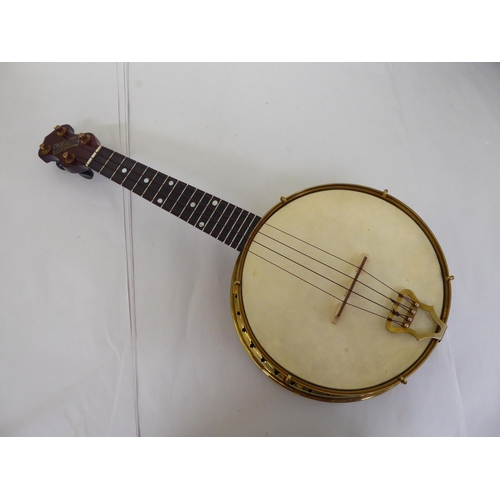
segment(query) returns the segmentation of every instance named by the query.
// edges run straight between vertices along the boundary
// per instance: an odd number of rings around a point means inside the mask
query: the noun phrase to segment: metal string
[[[297,265],[307,270],[312,273],[313,273],[330,282],[346,290],[349,290],[349,288],[323,275],[292,259],[273,249],[268,247],[265,245],[255,240],[254,239],[254,243],[258,244],[267,249]],[[351,289],[351,293],[357,295],[363,299],[369,301],[377,306],[392,312],[392,309],[380,304],[373,300]],[[334,297],[342,302],[344,299],[338,299],[338,297]],[[394,301],[389,297],[385,297],[392,301]],[[253,252],[251,252],[256,255],[261,256]],[[280,269],[283,269],[279,265]],[[291,271],[290,274],[294,274]],[[307,282],[310,284],[312,283]],[[317,259],[312,259],[315,260]],[[329,267],[331,266],[326,266]],[[324,292],[327,293],[329,292]]]
[[[308,242],[268,223],[265,223],[270,227],[299,241],[308,245],[357,269],[359,266]],[[330,269],[352,279],[353,277],[295,248],[273,237],[261,232],[262,235],[273,240],[282,245]],[[347,287],[317,272],[298,262],[255,240],[254,243],[258,244],[280,256],[294,263],[348,291]],[[274,265],[280,269],[303,281],[342,302],[345,299],[341,299],[321,288],[298,276],[286,269],[251,251],[249,252]],[[356,295],[398,316],[402,316],[401,314],[353,290],[350,292]],[[397,302],[395,300],[372,287],[361,281],[357,282],[394,303]],[[400,296],[400,293],[370,273],[363,269],[364,272],[378,282]],[[364,311],[386,319],[384,316],[347,302],[346,304]],[[93,154],[96,149],[90,146],[84,145],[80,146]],[[110,156],[109,161],[109,166],[120,166],[112,161]],[[411,309],[401,304],[399,306],[408,312]],[[413,305],[413,301],[404,295],[403,298]],[[98,158],[98,153],[93,159],[100,165]],[[88,161],[89,158],[79,158]],[[399,323],[393,319],[392,322]]]
[[[249,253],[250,253],[275,266],[276,267],[293,276],[310,285],[337,300],[342,302],[343,300],[331,293],[314,284],[299,276],[284,268],[260,255],[250,250],[249,249]],[[346,305],[347,305],[387,320],[388,318],[385,316],[361,307],[351,303],[347,302]],[[391,321],[401,326],[405,325],[403,324],[405,323],[397,321],[393,318]]]
[[[354,278],[348,274],[341,271],[319,260],[314,258],[307,254],[300,251],[293,247],[286,244],[281,241],[274,238],[262,232],[258,233],[271,239],[284,246],[293,250],[298,253],[307,257],[310,259],[315,261],[334,271],[352,279]],[[384,295],[383,293],[364,283],[360,280],[357,280],[357,284],[358,283],[366,287],[382,296],[387,299],[392,300],[389,296]],[[366,273],[365,269],[362,270]],[[357,268],[360,266],[354,266]]]
[[[295,236],[266,222],[267,225],[291,237],[308,245],[341,261],[354,267],[358,268],[359,266],[348,261],[340,257],[325,250]],[[367,271],[363,269],[366,274],[374,279],[395,293],[401,295],[399,292],[373,275]],[[413,304],[411,300],[404,296],[405,299]]]
[[[329,292],[298,276],[288,270],[269,260],[254,252],[249,249],[249,252],[267,262],[273,265],[310,285],[316,288],[321,291],[337,300],[341,301],[343,300]],[[360,307],[353,304],[347,304],[364,311],[375,315],[380,317],[386,320],[386,317],[377,313],[365,309]]]

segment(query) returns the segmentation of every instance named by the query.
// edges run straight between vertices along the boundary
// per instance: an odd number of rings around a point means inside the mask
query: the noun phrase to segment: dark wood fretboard
[[[118,184],[176,216],[238,251],[242,250],[251,232],[259,221],[260,217],[238,207],[221,199],[151,168],[105,147],[99,147],[89,160],[87,166]]]

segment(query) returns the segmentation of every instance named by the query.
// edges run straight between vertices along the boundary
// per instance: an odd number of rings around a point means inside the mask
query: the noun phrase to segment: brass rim
[[[288,203],[303,196],[325,190],[348,190],[360,192],[383,199],[401,210],[417,224],[429,240],[434,250],[440,266],[443,284],[443,305],[440,315],[441,321],[446,322],[448,318],[451,304],[451,286],[448,268],[444,254],[435,236],[423,220],[411,209],[399,200],[391,196],[385,191],[376,190],[365,186],[345,184],[329,184],[310,188],[294,194],[286,198],[282,197],[281,202],[274,206],[260,221],[248,239],[243,250],[238,258],[233,271],[231,289],[231,305],[233,320],[240,339],[250,357],[265,374],[283,387],[297,394],[316,400],[331,402],[350,402],[368,399],[384,393],[401,383],[406,384],[406,379],[423,364],[434,349],[438,341],[433,339],[423,353],[414,363],[401,373],[387,381],[372,387],[361,388],[354,390],[345,390],[325,387],[313,384],[297,376],[278,364],[265,350],[260,344],[253,333],[245,311],[241,290],[241,285],[243,270],[248,250],[255,236],[270,217]]]

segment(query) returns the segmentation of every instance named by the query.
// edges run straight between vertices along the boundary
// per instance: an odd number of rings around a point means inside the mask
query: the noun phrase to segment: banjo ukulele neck
[[[141,197],[147,200],[238,251],[242,250],[250,233],[261,218],[220,198],[210,194],[107,148],[99,146],[86,163],[88,167]]]
[[[56,126],[55,131],[45,138],[44,143],[40,146],[39,155],[45,162],[56,161],[59,167],[72,173],[78,173],[88,179],[92,178],[94,171],[145,199],[240,252],[243,248],[250,234],[261,218],[224,200],[147,166],[101,145],[95,136],[89,133],[75,134],[72,127],[67,124],[62,126]]]

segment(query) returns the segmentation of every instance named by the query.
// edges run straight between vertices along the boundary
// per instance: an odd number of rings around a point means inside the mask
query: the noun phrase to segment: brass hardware
[[[40,146],[40,150],[41,150],[43,154],[48,154],[50,152],[51,148],[51,147],[49,144],[48,146],[43,143]]]
[[[239,285],[241,284],[240,281],[234,281],[233,284],[233,294],[236,294],[238,291]]]
[[[407,379],[405,377],[401,376],[400,375],[399,380],[400,382],[405,385],[407,384]]]
[[[282,203],[286,203],[287,202],[287,198],[285,196],[281,196],[280,199]]]
[[[414,293],[408,289],[404,289],[399,294],[398,298],[394,301],[394,305],[386,321],[386,329],[392,333],[407,333],[414,336],[418,340],[435,338],[440,341],[443,337],[446,330],[447,326],[437,315],[433,306],[419,302]],[[410,328],[410,324],[413,320],[419,308],[427,312],[428,312],[434,322],[439,328],[439,332],[426,332],[420,333]],[[401,305],[401,301],[408,295],[413,303],[414,308],[403,313],[398,311]],[[394,318],[401,318],[406,322],[401,326],[393,327]]]
[[[73,162],[75,158],[75,155],[71,153],[65,152],[64,151],[63,155],[62,155],[65,161],[65,162],[69,164]]]
[[[233,272],[230,284],[232,317],[238,335],[248,354],[257,367],[274,381],[284,388],[302,396],[318,401],[333,402],[346,402],[366,400],[381,394],[402,383],[401,376],[405,380],[421,366],[437,346],[438,341],[431,339],[416,362],[395,376],[370,388],[364,389],[337,389],[320,385],[307,381],[292,385],[292,376],[286,366],[279,365],[260,343],[251,320],[247,318],[247,312],[244,301],[245,289],[242,278],[246,260],[250,254],[249,249],[259,231],[254,231],[247,241],[242,252],[238,257]],[[331,190],[347,190],[372,195],[399,209],[416,223],[425,234],[436,253],[442,274],[444,294],[442,311],[440,313],[441,320],[446,323],[451,307],[451,282],[447,279],[449,272],[445,257],[437,240],[434,235],[418,215],[402,202],[391,196],[382,197],[382,190],[376,190],[368,187],[345,184],[332,184],[321,186],[316,186],[282,198],[263,218],[258,228],[264,224],[287,204],[310,194]],[[260,357],[265,357],[266,363],[260,361]],[[232,292],[237,289],[237,294]],[[416,311],[416,306],[411,307]],[[235,285],[237,279],[239,284]]]
[[[388,191],[389,190],[385,189],[382,194],[382,197],[385,198],[387,197]]]
[[[87,144],[90,140],[90,136],[89,134],[81,133],[79,135],[80,142],[83,144]]]
[[[446,281],[451,281],[455,279],[456,278],[452,275],[446,277]]]
[[[57,131],[57,135],[62,136],[64,136],[65,135],[67,130],[66,127],[62,127],[59,125],[58,125],[53,128]]]

